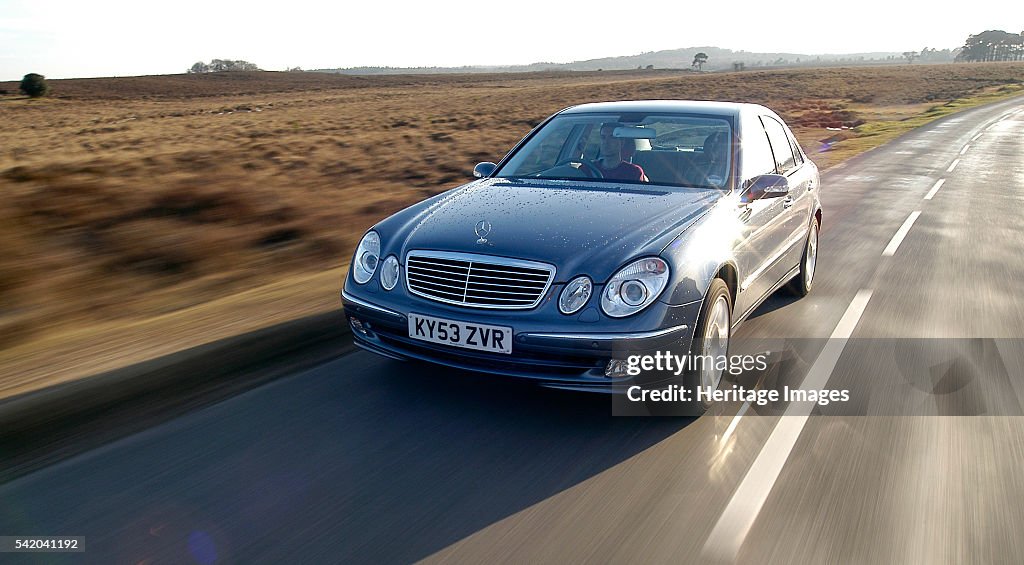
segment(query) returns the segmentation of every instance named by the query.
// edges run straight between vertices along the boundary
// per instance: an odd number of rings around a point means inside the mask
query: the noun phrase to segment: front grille
[[[411,293],[440,302],[480,308],[507,309],[527,309],[535,307],[542,299],[555,276],[555,268],[549,264],[490,256],[458,253],[425,251],[411,251],[406,258],[406,279],[407,287]]]

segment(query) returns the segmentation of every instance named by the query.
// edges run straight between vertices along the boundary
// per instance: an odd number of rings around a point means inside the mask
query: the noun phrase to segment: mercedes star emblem
[[[485,220],[481,220],[475,224],[475,233],[478,237],[476,244],[486,244],[488,240],[486,239],[487,235],[491,232],[491,224]]]

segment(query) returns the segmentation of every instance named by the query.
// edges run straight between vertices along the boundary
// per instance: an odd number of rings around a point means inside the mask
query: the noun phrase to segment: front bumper
[[[480,314],[471,309],[452,310],[446,307],[433,308],[425,302],[408,307],[380,303],[343,291],[341,296],[347,320],[359,319],[359,327],[353,326],[354,341],[357,346],[389,358],[404,360],[414,359],[466,370],[529,379],[543,386],[566,389],[611,392],[615,385],[632,381],[633,377],[605,377],[605,367],[611,359],[626,359],[629,355],[652,354],[657,351],[689,351],[695,322],[700,308],[700,302],[676,306],[660,305],[664,310],[661,327],[655,330],[620,332],[595,330],[599,328],[586,327],[584,331],[570,319],[554,327],[545,327],[514,320],[503,324],[514,327],[512,355],[491,353],[431,343],[410,338],[408,334],[408,312],[478,323],[497,324],[493,318],[480,319]]]

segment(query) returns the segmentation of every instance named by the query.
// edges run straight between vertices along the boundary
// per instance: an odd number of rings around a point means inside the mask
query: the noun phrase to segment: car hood
[[[401,253],[402,258],[409,250],[437,250],[486,254],[541,261],[556,265],[560,282],[579,274],[586,274],[602,282],[627,260],[639,255],[656,254],[687,226],[707,211],[722,196],[718,190],[679,189],[660,189],[629,184],[613,185],[572,181],[528,181],[505,179],[483,179],[460,187],[435,200],[429,201],[407,223]],[[481,243],[474,226],[483,220],[490,224],[490,230]]]

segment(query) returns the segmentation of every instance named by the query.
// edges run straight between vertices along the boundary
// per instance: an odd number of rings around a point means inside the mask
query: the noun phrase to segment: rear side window
[[[774,156],[776,165],[781,175],[785,174],[797,166],[790,140],[782,124],[773,118],[768,116],[762,116],[761,118],[768,136]]]
[[[803,154],[796,140],[794,134],[786,128],[789,135],[790,144],[797,164],[798,166],[804,164],[804,159]]]

